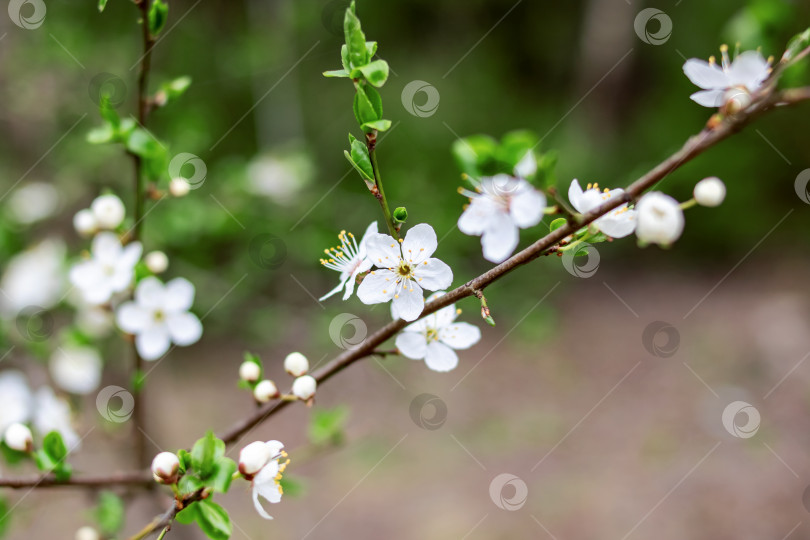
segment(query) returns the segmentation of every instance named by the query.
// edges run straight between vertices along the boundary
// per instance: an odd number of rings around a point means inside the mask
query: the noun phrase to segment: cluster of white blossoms
[[[287,373],[294,377],[290,399],[298,399],[310,403],[314,397],[317,389],[317,382],[315,378],[307,374],[310,368],[308,358],[299,352],[293,352],[286,356],[284,362],[284,368]],[[247,359],[240,365],[239,372],[240,379],[252,386],[254,399],[261,404],[282,397],[275,382],[269,379],[260,379],[262,375],[262,368],[258,361],[253,359]]]
[[[18,451],[29,452],[33,449],[33,437],[29,424],[42,437],[52,431],[59,432],[69,451],[79,448],[80,438],[72,427],[70,409],[67,402],[57,397],[49,386],[42,386],[34,393],[30,388],[26,378],[22,373],[15,370],[0,371],[0,437],[8,447]]]
[[[78,212],[74,215],[73,222],[74,227],[79,234],[86,237],[89,237],[102,230],[116,230],[123,222],[125,218],[125,208],[123,202],[116,196],[112,194],[106,194],[98,197],[92,202],[89,208],[83,209]]]
[[[684,72],[691,82],[702,89],[689,97],[697,103],[705,107],[723,107],[732,114],[746,108],[752,101],[752,97],[762,86],[772,72],[771,61],[764,58],[759,51],[747,51],[738,55],[730,62],[727,46],[723,45],[721,49],[721,62],[720,66],[712,56],[708,62],[697,59],[688,59],[683,67]]]

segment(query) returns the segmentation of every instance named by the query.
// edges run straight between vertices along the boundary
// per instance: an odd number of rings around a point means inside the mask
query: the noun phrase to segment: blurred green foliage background
[[[487,269],[477,238],[466,237],[453,228],[465,201],[455,190],[462,182],[449,150],[456,138],[483,132],[498,137],[513,129],[533,129],[542,139],[541,150],[559,150],[558,185],[564,194],[572,178],[613,187],[626,185],[677,149],[690,135],[699,131],[711,113],[688,99],[695,89],[680,70],[686,58],[717,55],[720,43],[761,49],[778,59],[788,39],[808,25],[810,5],[797,1],[656,2],[673,20],[673,34],[663,45],[649,45],[636,37],[632,21],[643,5],[612,0],[553,2],[498,0],[388,0],[357,2],[367,39],[380,41],[378,55],[391,63],[392,75],[382,92],[386,116],[396,124],[377,146],[390,204],[409,208],[409,225],[428,221],[442,240],[437,255],[453,266],[457,285]],[[193,84],[179,100],[153,113],[148,127],[176,153],[191,152],[205,160],[208,172],[204,184],[184,198],[151,203],[144,234],[145,249],[164,249],[172,261],[168,276],[187,276],[198,288],[197,312],[211,314],[205,321],[206,337],[239,338],[248,347],[281,344],[304,331],[315,350],[331,350],[326,328],[335,311],[365,310],[355,298],[348,305],[333,297],[322,311],[312,300],[334,287],[336,275],[317,264],[323,249],[335,244],[341,228],[361,233],[372,219],[381,219],[378,206],[343,157],[349,130],[360,136],[351,111],[352,87],[346,80],[324,79],[320,72],[340,67],[341,17],[346,1],[171,0],[169,22],[154,50],[152,87],[186,74]],[[111,0],[101,15],[94,1],[50,0],[44,26],[26,31],[4,21],[0,44],[1,122],[0,175],[3,190],[35,180],[52,182],[60,192],[59,216],[25,231],[3,218],[0,260],[5,260],[31,241],[56,233],[78,249],[86,247],[69,226],[72,215],[104,189],[112,189],[132,208],[133,165],[118,147],[88,145],[84,135],[99,122],[97,107],[90,95],[90,81],[102,72],[123,78],[128,92],[118,113],[134,112],[137,66],[141,51],[136,9],[126,0]],[[774,114],[671,175],[658,187],[684,200],[698,179],[715,174],[726,182],[730,193],[722,208],[690,210],[684,237],[672,251],[638,250],[630,239],[600,246],[603,268],[638,270],[673,264],[728,265],[750,249],[792,207],[804,206],[792,187],[797,174],[810,165],[809,108]],[[564,273],[557,259],[542,259],[488,292],[495,316],[517,318]],[[422,118],[408,113],[400,98],[404,86],[415,79],[436,87],[441,101],[435,114]],[[810,223],[810,213],[798,212],[770,237],[769,244],[797,251],[796,232]],[[535,340],[552,327],[553,312],[540,308],[531,315],[540,324],[526,325]],[[523,232],[523,245],[545,233],[547,223]],[[383,321],[387,310],[372,312]]]

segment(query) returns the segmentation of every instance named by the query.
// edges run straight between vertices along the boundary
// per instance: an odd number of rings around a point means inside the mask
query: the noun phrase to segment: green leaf
[[[563,226],[567,223],[567,219],[565,218],[557,218],[552,221],[549,225],[550,232],[552,232],[558,229]]]
[[[215,465],[212,475],[206,480],[205,485],[212,488],[217,492],[226,493],[230,486],[233,475],[237,469],[237,465],[235,461],[226,457],[222,457]]]
[[[7,531],[8,531],[11,519],[11,515],[12,509],[10,509],[8,504],[5,498],[0,497],[0,537],[4,536]]]
[[[184,449],[179,449],[176,454],[179,460],[179,469],[180,473],[184,474],[192,466],[191,457],[190,453]]]
[[[810,45],[810,27],[803,32],[796,35],[788,42],[785,53],[783,54],[782,61],[786,62],[792,59],[803,50]]]
[[[535,174],[534,181],[541,189],[547,189],[551,187],[556,186],[557,182],[556,171],[556,167],[558,160],[558,153],[555,151],[549,151],[539,156],[537,160],[537,173]]]
[[[103,11],[105,8],[108,0],[98,0],[98,8],[99,12],[103,12]]]
[[[118,534],[123,527],[125,516],[125,508],[122,500],[112,492],[106,491],[100,493],[97,507],[95,509],[95,519],[98,524],[101,531],[105,537],[112,537]]]
[[[395,223],[405,223],[407,219],[408,215],[407,209],[404,207],[397,207],[392,214],[393,219]]]
[[[192,467],[202,478],[206,478],[213,472],[215,463],[224,455],[225,446],[221,440],[217,439],[212,431],[208,431],[205,436],[197,441],[192,448],[191,455]]]
[[[313,411],[312,417],[309,428],[309,438],[312,443],[317,445],[328,443],[336,445],[342,443],[344,429],[349,413],[348,408],[344,406],[340,406],[333,409],[322,409]]]
[[[475,178],[479,178],[487,174],[495,174],[490,170],[494,161],[494,155],[497,147],[497,143],[493,138],[483,135],[474,135],[462,139],[456,140],[452,146],[452,153],[461,171]]]
[[[323,75],[328,78],[347,78],[351,75],[344,69],[340,70],[335,70],[327,71],[323,72]]]
[[[60,433],[56,431],[51,431],[44,437],[42,448],[48,455],[53,462],[58,463],[62,462],[67,457],[68,451]]]
[[[391,120],[382,119],[375,121],[371,122],[367,122],[361,125],[361,129],[365,132],[369,132],[373,130],[380,131],[385,131],[391,128]]]
[[[178,485],[179,490],[184,494],[192,493],[204,486],[203,483],[198,477],[186,474],[179,480]]]
[[[160,86],[157,94],[156,95],[156,100],[160,100],[161,96],[164,101],[159,104],[162,106],[177,99],[190,87],[192,80],[190,76],[184,76],[165,82]]]
[[[24,460],[29,457],[29,454],[12,449],[7,446],[4,442],[0,441],[0,453],[6,462],[10,465],[16,465]]]
[[[366,84],[360,84],[354,98],[353,108],[356,119],[361,126],[364,124],[382,119],[382,102],[379,93],[372,87]]]
[[[363,142],[358,140],[350,135],[351,153],[345,152],[347,158],[364,179],[369,181],[374,182],[374,175],[367,147]]]
[[[537,146],[539,139],[535,134],[529,131],[513,131],[504,135],[495,153],[495,157],[498,162],[499,168],[498,172],[503,172],[507,174],[512,174],[517,164],[526,156],[527,152],[531,151]]]
[[[152,4],[148,13],[149,32],[153,37],[158,35],[165,26],[168,16],[169,6],[161,0],[153,0]]]
[[[348,72],[352,70],[349,60],[348,52],[348,48],[345,44],[341,46],[341,59],[342,65],[345,71]]]
[[[99,105],[100,113],[103,119],[108,122],[109,125],[116,130],[120,127],[120,118],[116,110],[111,106],[109,94],[101,94]]]
[[[102,144],[114,142],[116,133],[114,129],[110,125],[105,123],[101,126],[94,128],[87,133],[86,138],[87,142],[91,144]]]
[[[198,505],[196,502],[190,504],[185,508],[176,514],[175,519],[177,522],[186,525],[190,524],[197,520],[198,516]]]
[[[227,512],[219,505],[208,499],[204,499],[198,503],[197,523],[201,529],[207,536],[213,540],[227,540],[232,533],[232,526]]]
[[[355,4],[353,0],[346,11],[344,22],[344,34],[348,52],[348,62],[350,67],[355,67],[362,66],[368,63],[365,35],[362,31],[360,21],[355,13]]]
[[[377,49],[377,45],[378,45],[376,41],[367,41],[365,45],[366,45],[367,54],[369,59],[373,58],[376,53]]]
[[[387,62],[383,60],[377,60],[363,66],[357,68],[369,83],[376,87],[380,87],[384,85],[389,75],[389,66]]]
[[[128,151],[141,157],[146,158],[158,154],[160,150],[160,146],[150,133],[142,128],[135,128],[126,140],[126,147]]]

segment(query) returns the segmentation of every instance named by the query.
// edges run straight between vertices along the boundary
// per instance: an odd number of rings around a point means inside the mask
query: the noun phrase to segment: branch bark
[[[129,486],[150,489],[156,484],[148,471],[129,471],[127,472],[120,472],[104,475],[90,475],[74,477],[66,481],[59,481],[51,474],[17,478],[0,478],[0,488],[20,489],[27,488],[41,488],[74,487],[93,489],[115,485],[120,486]]]

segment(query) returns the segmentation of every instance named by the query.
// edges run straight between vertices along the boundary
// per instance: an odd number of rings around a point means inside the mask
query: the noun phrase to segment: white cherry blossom
[[[491,262],[500,263],[510,256],[519,243],[519,229],[531,227],[538,224],[542,220],[546,203],[545,195],[538,191],[525,180],[504,174],[499,174],[492,177],[484,177],[476,187],[475,193],[460,189],[460,193],[469,197],[471,202],[459,218],[458,223],[459,230],[465,234],[473,236],[480,236],[484,257]],[[527,171],[531,168],[521,164],[520,169]]]
[[[669,246],[681,236],[684,226],[684,216],[679,204],[674,198],[660,192],[649,192],[640,199],[636,206],[638,213],[638,224],[635,233],[642,244],[655,243],[664,246]]]
[[[65,287],[64,268],[66,248],[62,241],[54,239],[46,239],[34,246],[14,256],[8,263],[0,281],[0,314],[7,317],[14,317],[21,311],[34,306],[44,309],[52,308],[59,301]]]
[[[479,328],[471,324],[463,322],[455,322],[458,312],[453,303],[405,327],[397,337],[395,343],[399,352],[410,359],[419,360],[424,359],[428,369],[439,372],[446,372],[455,368],[458,363],[458,357],[455,351],[469,348],[480,340],[481,333]],[[428,301],[442,296],[445,292],[439,292],[429,296]],[[392,309],[392,316],[396,319],[398,314]]]
[[[101,379],[102,365],[101,357],[96,349],[86,346],[66,346],[55,349],[50,358],[49,367],[53,382],[61,389],[74,394],[89,394],[98,388]]]
[[[339,285],[318,300],[322,301],[344,289],[343,301],[348,299],[353,293],[357,276],[362,273],[367,271],[373,266],[367,255],[367,242],[369,237],[378,232],[377,222],[372,222],[367,228],[359,244],[352,233],[343,231],[338,235],[341,245],[324,250],[328,258],[320,260],[324,267],[340,272]]]
[[[134,269],[142,253],[142,245],[138,242],[133,242],[123,247],[117,235],[111,232],[102,232],[97,235],[92,242],[90,259],[79,262],[71,268],[69,275],[70,281],[82,294],[83,298],[88,304],[95,305],[103,304],[109,301],[113,294],[126,290],[131,284],[134,278]]]
[[[373,304],[392,301],[400,317],[407,321],[413,321],[420,315],[424,306],[423,289],[432,290],[445,289],[451,284],[453,275],[449,266],[438,259],[431,257],[438,245],[436,234],[429,224],[420,224],[410,228],[401,244],[389,235],[374,233],[370,235],[367,243],[368,257],[377,268],[365,276],[357,291],[358,298],[365,304]]]
[[[625,191],[620,188],[611,190],[605,189],[600,191],[598,184],[587,184],[585,192],[583,191],[577,179],[573,179],[569,188],[568,198],[574,208],[580,213],[585,214],[598,207],[611,198],[622,195]],[[630,208],[625,203],[592,222],[605,235],[615,238],[622,238],[632,234],[636,226],[636,210]]]
[[[30,418],[32,413],[33,399],[26,377],[22,372],[15,370],[0,371],[0,436],[7,427],[16,423],[26,423]]]
[[[280,463],[280,458],[287,458],[288,454],[283,450],[284,446],[280,441],[272,440],[265,443],[268,452],[256,452],[252,450],[251,454],[261,454],[261,458],[269,453],[270,458],[253,478],[252,485],[252,496],[255,508],[259,515],[268,520],[274,519],[263,508],[260,497],[265,499],[272,504],[280,502],[283,492],[282,488],[279,482],[290,460],[286,459],[285,463]],[[254,455],[249,461],[256,461]]]
[[[134,301],[127,302],[119,306],[116,313],[116,322],[123,331],[135,335],[135,343],[139,354],[146,360],[156,360],[168,351],[172,343],[181,346],[188,346],[198,341],[202,334],[202,326],[198,317],[188,311],[193,303],[195,292],[194,286],[184,278],[175,278],[164,285],[160,280],[154,277],[147,277],[139,282],[135,290]]]
[[[91,203],[90,209],[94,216],[99,227],[105,229],[115,229],[123,222],[125,215],[125,208],[123,202],[116,195],[110,194],[106,194],[98,197]]]
[[[78,449],[80,445],[80,438],[71,425],[71,415],[70,408],[67,402],[57,397],[49,386],[45,386],[38,389],[34,397],[34,403],[33,426],[42,437],[53,430],[59,432],[67,448],[71,452]]]
[[[730,100],[739,100],[741,107],[750,102],[750,95],[758,91],[764,81],[770,76],[771,70],[770,63],[763,57],[759,51],[746,51],[740,54],[730,63],[727,46],[721,47],[722,56],[721,65],[717,65],[713,56],[708,62],[695,58],[687,60],[683,67],[684,72],[691,82],[703,89],[689,96],[697,103],[705,107],[720,107]]]

